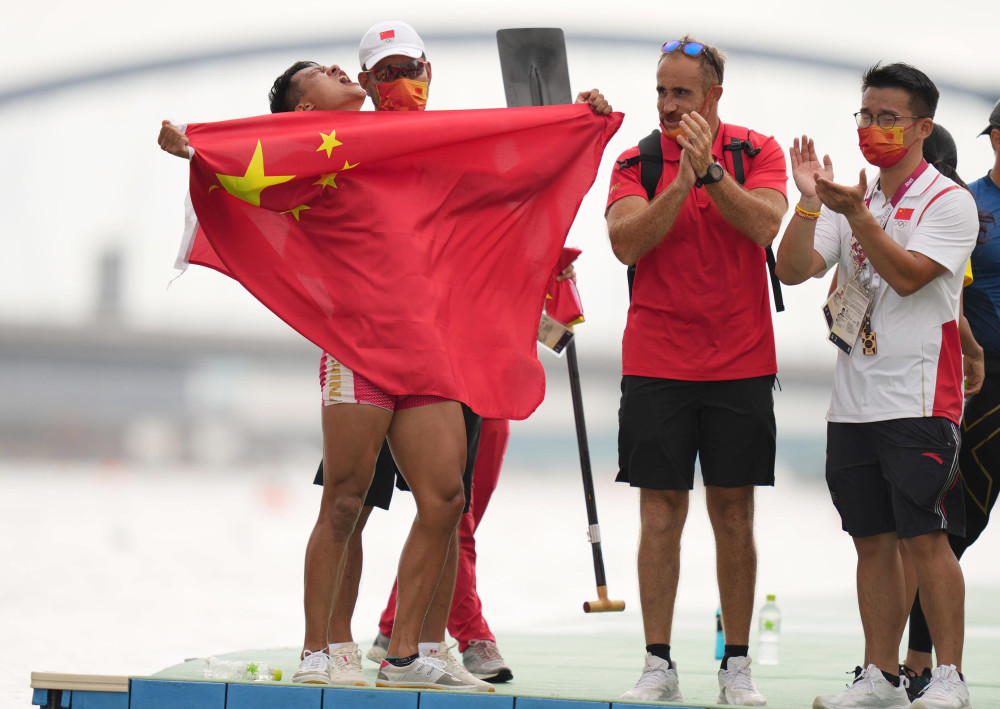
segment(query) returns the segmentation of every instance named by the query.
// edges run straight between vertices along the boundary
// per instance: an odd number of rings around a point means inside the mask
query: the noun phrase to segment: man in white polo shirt
[[[962,410],[962,362],[957,321],[964,270],[978,235],[978,214],[971,195],[927,164],[922,157],[922,143],[931,133],[939,91],[925,74],[909,65],[899,63],[872,67],[863,75],[861,109],[856,115],[861,152],[880,172],[871,187],[862,170],[858,186],[834,184],[831,159],[819,160],[813,142],[805,136],[790,149],[794,180],[801,194],[778,251],[777,274],[789,286],[821,275],[836,264],[840,286],[825,305],[831,340],[839,349],[829,413],[826,474],[831,496],[856,547],[858,597],[866,643],[865,658],[853,685],[841,694],[816,697],[814,709],[910,706],[898,669],[898,652],[907,612],[900,547],[913,561],[939,663],[928,686],[912,706],[920,709],[969,707],[969,693],[960,671],[964,632],[964,579],[946,535],[964,535],[964,506],[958,470],[959,422]]]

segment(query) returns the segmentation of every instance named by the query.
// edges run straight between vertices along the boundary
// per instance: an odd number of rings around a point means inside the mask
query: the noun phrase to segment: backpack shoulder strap
[[[622,169],[640,162],[640,181],[646,192],[648,201],[652,201],[655,196],[657,186],[662,175],[663,167],[663,156],[659,130],[655,130],[638,142],[639,154],[626,160],[618,161],[618,165]],[[630,301],[635,273],[635,264],[627,267],[627,275]]]
[[[655,191],[662,173],[662,166],[663,156],[659,130],[655,130],[638,142],[639,153],[633,157],[617,161],[619,169],[625,169],[639,163],[640,167],[640,181],[647,194],[647,198],[650,202],[655,195]]]
[[[663,171],[663,155],[659,129],[655,130],[639,141],[640,157],[641,162],[640,169],[642,185],[646,191],[649,202],[653,199]]]
[[[733,177],[741,185],[745,184],[746,175],[744,164],[744,154],[751,160],[760,152],[761,148],[755,148],[751,142],[749,129],[742,129],[725,124],[724,141],[728,136],[728,142],[724,142],[723,148],[724,152],[731,153],[733,165]],[[776,261],[772,247],[768,245],[765,249],[767,262],[775,304],[775,311],[780,312],[784,311],[783,299],[779,280],[775,274]],[[732,134],[732,132],[741,132],[746,130],[746,138],[744,139]]]
[[[749,129],[744,129],[724,124],[724,141],[723,150],[732,154],[733,170],[733,176],[740,185],[744,184],[746,177],[743,154],[752,159],[760,152],[761,148],[755,148],[751,142]],[[742,139],[733,133],[746,131],[746,138]]]

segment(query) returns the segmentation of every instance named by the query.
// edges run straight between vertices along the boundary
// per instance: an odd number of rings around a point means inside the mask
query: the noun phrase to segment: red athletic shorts
[[[388,394],[361,375],[354,372],[327,353],[322,353],[319,372],[322,396],[322,402],[324,406],[343,403],[370,404],[393,412],[399,409],[413,408],[446,401],[443,397],[429,395],[408,395],[396,396]]]

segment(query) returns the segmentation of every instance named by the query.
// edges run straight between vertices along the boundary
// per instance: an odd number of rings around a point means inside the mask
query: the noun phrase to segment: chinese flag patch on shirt
[[[394,30],[389,30],[385,31],[381,31],[379,36],[380,40],[384,40],[394,38],[395,34]]]
[[[897,220],[905,221],[911,219],[914,209],[910,208],[898,208],[894,218]]]

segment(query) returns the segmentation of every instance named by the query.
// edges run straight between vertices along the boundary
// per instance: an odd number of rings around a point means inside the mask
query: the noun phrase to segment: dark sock
[[[748,655],[749,647],[748,645],[727,645],[724,646],[724,655],[722,659],[721,668],[722,670],[726,670],[728,661],[731,657],[744,657]]]
[[[895,687],[900,687],[900,676],[891,674],[887,672],[880,670],[886,680],[891,683]]]
[[[646,651],[654,656],[662,659],[671,664],[670,653],[670,644],[652,644],[646,646]]]
[[[419,657],[419,653],[416,653],[410,656],[401,658],[397,657],[386,657],[385,660],[394,666],[399,667],[407,666],[412,663]]]

